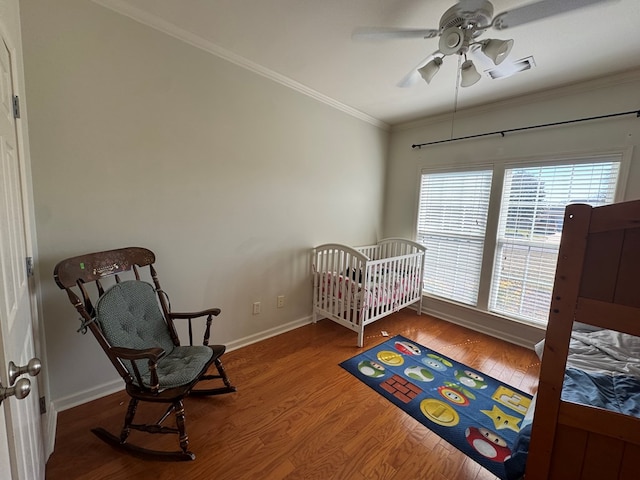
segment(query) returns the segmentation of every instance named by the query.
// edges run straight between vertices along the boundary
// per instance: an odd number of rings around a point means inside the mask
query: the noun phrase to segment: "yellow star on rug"
[[[501,409],[494,405],[492,411],[486,410],[479,410],[485,414],[492,419],[494,425],[497,430],[506,429],[510,429],[516,432],[519,432],[520,428],[518,425],[521,419],[517,417],[509,415],[501,410]]]

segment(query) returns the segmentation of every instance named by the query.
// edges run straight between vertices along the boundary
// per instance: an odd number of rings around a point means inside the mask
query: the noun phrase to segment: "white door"
[[[10,40],[3,37],[0,44],[0,253],[0,379],[4,387],[8,386],[8,365],[11,360],[18,366],[26,365],[35,354],[34,349],[29,281],[25,266],[27,248],[23,196],[23,171],[13,107],[16,77]],[[11,397],[5,399],[0,407],[0,478],[16,480],[43,480],[45,476],[45,466],[39,405],[39,397],[36,379],[31,379],[31,394],[22,400]]]

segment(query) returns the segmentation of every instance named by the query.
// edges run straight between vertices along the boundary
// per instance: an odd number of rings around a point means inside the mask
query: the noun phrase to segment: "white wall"
[[[640,199],[640,120],[634,115],[507,134],[460,141],[414,149],[411,145],[496,131],[602,115],[640,109],[640,70],[549,92],[541,93],[464,112],[457,112],[454,119],[452,136],[452,117],[448,116],[395,126],[391,135],[387,176],[384,232],[386,236],[400,236],[413,238],[415,234],[420,172],[425,167],[513,162],[522,159],[541,158],[583,153],[587,154],[610,151],[633,151],[624,196],[624,200]],[[443,318],[525,345],[530,346],[545,335],[542,330],[508,320],[473,309],[430,298],[423,302],[427,311]]]
[[[368,243],[384,236],[414,237],[419,172],[423,166],[475,162],[503,162],[524,157],[638,147],[640,120],[632,117],[453,143],[416,150],[410,145],[449,137],[451,118],[432,119],[395,127],[390,136],[372,125],[85,0],[22,0],[21,9],[36,220],[43,307],[52,398],[61,409],[119,387],[118,378],[93,339],[76,333],[77,317],[63,293],[55,285],[51,274],[56,261],[79,253],[141,244],[156,251],[161,279],[177,310],[220,306],[224,311],[214,328],[215,340],[233,346],[307,322],[311,312],[308,249],[323,242]],[[639,108],[640,73],[635,72],[610,80],[455,114],[454,137]],[[425,303],[434,314],[528,345],[543,335],[540,330],[432,299]],[[640,169],[635,148],[625,199],[640,198]],[[287,307],[275,310],[276,295],[287,295]],[[261,301],[263,313],[253,317],[250,304]]]
[[[223,310],[213,330],[215,342],[234,345],[308,321],[312,309],[308,250],[315,245],[330,241],[351,244],[371,243],[381,236],[383,190],[388,132],[85,0],[21,1],[36,218],[52,398],[61,409],[113,389],[117,376],[92,337],[77,334],[77,315],[51,276],[57,261],[86,252],[137,245],[155,250],[160,278],[177,311],[217,306]],[[276,295],[286,295],[286,308],[276,310]],[[252,316],[252,302],[262,302],[262,314]]]

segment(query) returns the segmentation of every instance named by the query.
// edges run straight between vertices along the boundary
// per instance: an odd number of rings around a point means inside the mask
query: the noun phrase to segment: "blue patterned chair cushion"
[[[175,346],[170,336],[168,327],[160,310],[153,286],[145,282],[133,280],[119,283],[107,290],[99,300],[96,307],[96,319],[102,329],[104,336],[112,346],[136,349],[159,347],[165,351],[165,355],[159,360],[157,371],[161,389],[183,386],[193,381],[203,370],[213,355],[212,349],[206,346]],[[150,374],[147,359],[135,361],[145,386],[149,387]],[[123,361],[134,379],[134,383],[138,384],[130,361]]]

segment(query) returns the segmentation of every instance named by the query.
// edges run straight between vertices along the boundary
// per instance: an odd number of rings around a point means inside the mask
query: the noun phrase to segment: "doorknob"
[[[27,373],[31,376],[35,376],[40,373],[42,365],[40,360],[34,357],[29,361],[27,365],[18,367],[13,361],[9,361],[8,375],[9,387],[4,387],[0,381],[0,405],[5,398],[13,396],[20,400],[29,395],[31,388],[31,384],[29,379],[23,378],[16,380],[20,375]]]
[[[21,378],[16,383],[13,387],[4,388],[0,382],[0,405],[4,399],[14,395],[18,399],[22,399],[29,395],[31,389],[31,385],[29,379]]]
[[[12,361],[9,362],[8,374],[8,378],[9,386],[13,385],[16,379],[21,375],[27,373],[31,376],[36,376],[40,373],[42,365],[40,360],[34,357],[29,361],[27,365],[19,367]]]

